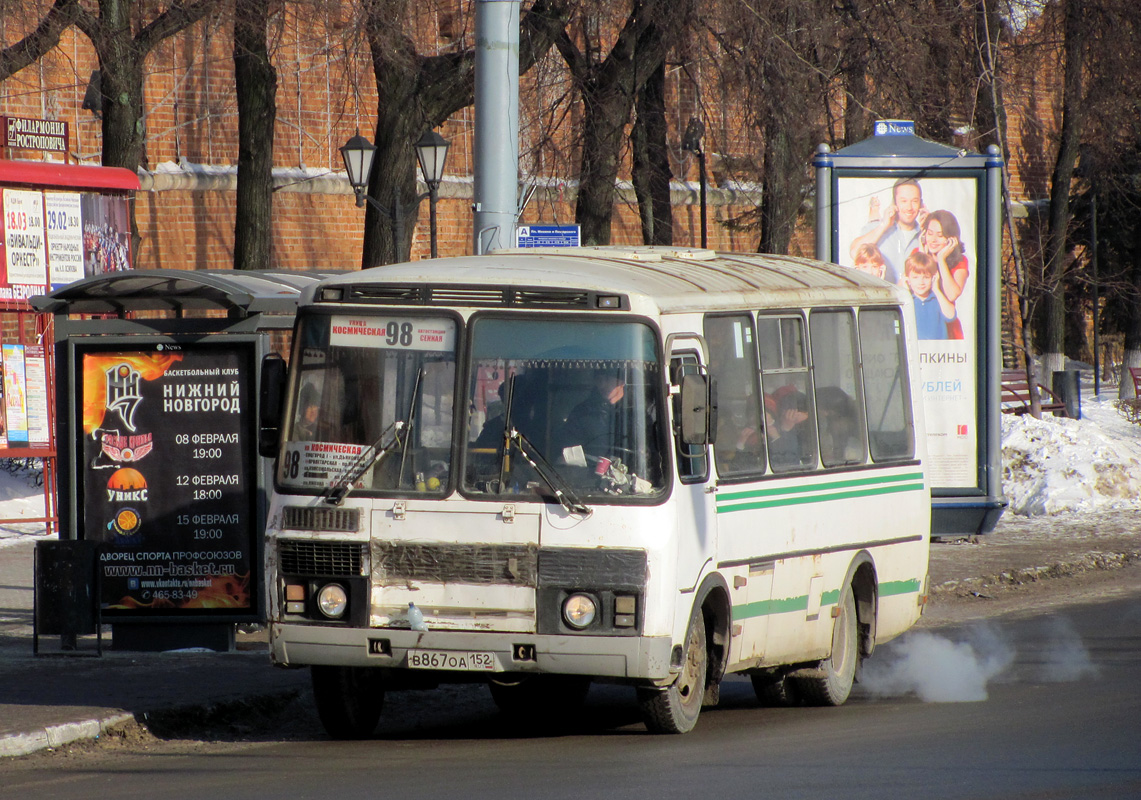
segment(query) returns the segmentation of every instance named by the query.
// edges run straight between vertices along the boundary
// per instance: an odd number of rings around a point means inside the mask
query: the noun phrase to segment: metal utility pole
[[[517,213],[519,138],[519,42],[520,0],[476,0],[476,19],[473,240],[475,253],[480,254],[494,249],[514,246],[514,235]]]

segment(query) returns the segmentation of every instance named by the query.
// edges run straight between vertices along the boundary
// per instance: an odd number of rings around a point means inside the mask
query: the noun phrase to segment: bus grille
[[[374,548],[374,577],[382,586],[414,581],[449,582],[472,584],[500,584],[534,586],[536,581],[538,547],[533,545],[458,544],[432,545],[401,543],[375,543]]]
[[[279,540],[278,545],[279,568],[282,574],[345,577],[364,575],[365,551],[366,545],[347,542],[326,542],[294,540]]]
[[[360,511],[356,508],[324,508],[287,506],[282,511],[282,528],[296,530],[354,532],[359,530]]]

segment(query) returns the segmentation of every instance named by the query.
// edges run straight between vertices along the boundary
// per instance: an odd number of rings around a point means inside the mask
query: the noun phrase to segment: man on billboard
[[[869,244],[875,246],[885,261],[885,280],[897,284],[903,274],[904,261],[910,253],[920,246],[921,225],[927,215],[919,183],[916,179],[907,178],[896,181],[892,190],[893,202],[877,220],[878,200],[872,199],[868,215],[872,218],[850,244],[850,254],[854,257],[860,245]]]

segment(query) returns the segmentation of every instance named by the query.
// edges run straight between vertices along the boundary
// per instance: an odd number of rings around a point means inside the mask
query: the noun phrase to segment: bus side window
[[[675,432],[676,452],[679,478],[683,484],[705,482],[709,476],[708,451],[706,445],[693,445],[682,442],[679,428]],[[676,385],[680,385],[682,377],[687,374],[698,374],[700,367],[696,353],[677,353],[671,357],[671,382]],[[680,394],[673,396],[675,421],[680,419]]]
[[[757,321],[761,358],[762,382],[770,465],[775,472],[803,471],[817,468],[817,434],[812,387],[807,358],[803,319],[798,315],[759,316]]]
[[[866,461],[865,429],[858,377],[854,314],[849,310],[822,310],[812,312],[810,318],[811,348],[821,460],[824,467],[860,464]]]
[[[704,323],[704,331],[709,350],[709,371],[717,382],[718,412],[714,453],[719,477],[730,477],[764,474],[765,468],[765,443],[761,416],[756,347],[750,314],[736,314],[721,316],[707,316]]]
[[[859,317],[859,337],[864,383],[864,398],[867,415],[870,451],[873,462],[910,459],[914,454],[914,436],[909,383],[906,368],[905,344],[900,315],[897,309],[861,310]]]

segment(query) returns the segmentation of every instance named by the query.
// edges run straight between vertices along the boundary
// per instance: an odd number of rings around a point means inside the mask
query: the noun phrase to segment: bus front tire
[[[853,592],[849,585],[838,605],[839,614],[835,619],[832,637],[832,648],[830,657],[819,664],[820,676],[796,678],[796,688],[808,704],[819,706],[838,706],[843,704],[849,696],[854,682],[859,656],[858,620]]]
[[[698,609],[690,626],[682,670],[675,681],[664,689],[648,688],[638,689],[638,698],[645,724],[650,733],[685,734],[694,728],[700,714],[705,694],[708,665],[708,654],[706,642],[706,630],[702,611]]]
[[[315,665],[311,667],[312,686],[318,714],[323,726],[331,738],[341,740],[367,739],[374,733],[383,707],[384,691],[379,670],[368,668]]]

